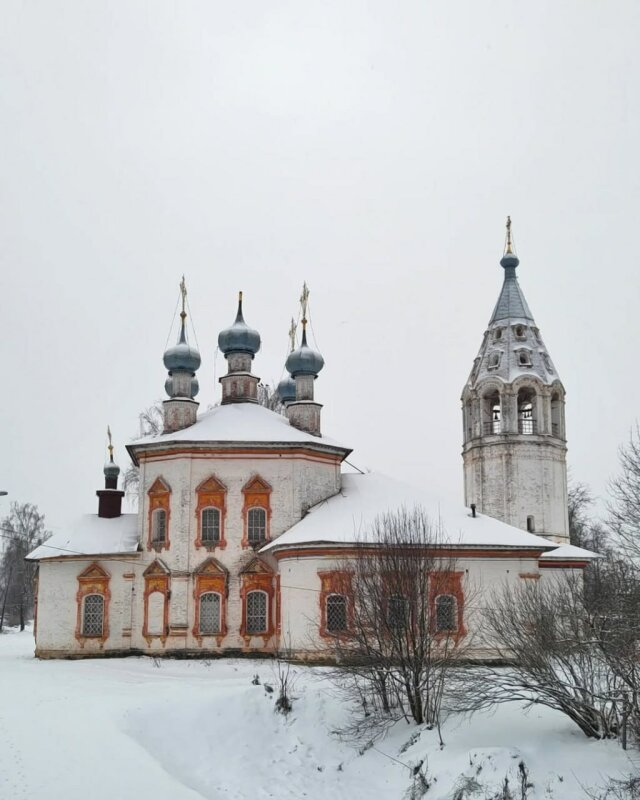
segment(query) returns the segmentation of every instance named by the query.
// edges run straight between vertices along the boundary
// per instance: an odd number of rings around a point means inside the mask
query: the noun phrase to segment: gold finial
[[[186,306],[187,290],[186,286],[185,277],[183,273],[182,279],[180,283],[180,289],[182,300],[182,308],[180,316],[183,321],[186,317]]]
[[[308,303],[309,294],[309,290],[305,281],[303,285],[302,293],[300,299],[302,315],[302,320],[303,326],[306,326],[306,322]]]
[[[113,462],[113,452],[114,448],[112,442],[112,435],[110,430],[110,426],[108,426],[107,431],[108,440],[109,444],[108,443],[109,458],[110,462]]]
[[[512,217],[508,216],[506,226],[506,236],[505,255],[513,255],[513,244],[511,230],[511,218]]]
[[[289,330],[290,346],[291,352],[293,352],[295,348],[295,343],[296,327],[297,327],[293,317],[291,319],[291,325]]]

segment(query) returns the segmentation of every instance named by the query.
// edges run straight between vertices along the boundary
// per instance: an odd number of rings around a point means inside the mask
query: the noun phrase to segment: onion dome
[[[295,382],[291,376],[287,374],[279,383],[277,387],[277,392],[280,399],[285,404],[296,400],[296,386]]]
[[[186,315],[183,311],[180,335],[176,345],[166,350],[163,357],[164,366],[170,373],[177,370],[181,370],[193,373],[200,367],[201,359],[199,352],[188,344],[186,339],[185,320]]]
[[[239,292],[239,298],[237,315],[234,324],[220,332],[218,339],[218,347],[225,356],[229,353],[236,352],[247,353],[253,356],[260,350],[261,342],[259,332],[249,327],[244,320],[242,308],[242,292]]]
[[[303,331],[301,345],[288,356],[285,367],[294,379],[297,375],[313,375],[315,378],[324,366],[324,360],[321,354],[308,346],[306,335],[306,319],[302,319]]]
[[[115,478],[117,479],[120,473],[120,469],[118,465],[113,461],[113,456],[111,453],[111,457],[109,461],[105,463],[104,468],[104,474],[106,478]]]

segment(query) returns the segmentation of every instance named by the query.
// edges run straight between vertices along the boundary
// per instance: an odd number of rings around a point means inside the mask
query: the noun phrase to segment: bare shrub
[[[468,592],[463,595],[463,577],[438,525],[432,523],[425,511],[418,507],[386,513],[376,518],[366,540],[357,545],[355,557],[339,564],[339,572],[345,576],[345,590],[349,598],[347,630],[335,632],[335,650],[340,666],[333,673],[334,680],[360,708],[352,727],[344,732],[356,735],[380,733],[387,726],[401,718],[440,727],[443,695],[449,671],[461,658],[469,642],[463,624],[463,604],[468,602]]]

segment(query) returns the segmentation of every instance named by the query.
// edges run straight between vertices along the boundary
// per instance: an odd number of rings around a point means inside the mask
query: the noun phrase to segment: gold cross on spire
[[[107,431],[108,440],[109,444],[108,443],[109,458],[110,462],[113,462],[113,452],[114,448],[112,442],[112,435],[110,430],[110,426],[108,426]]]
[[[182,301],[181,320],[182,318],[183,322],[186,317],[186,309],[185,311],[186,306],[187,290],[186,286],[185,277],[183,273],[182,279],[180,283],[180,289]]]
[[[508,216],[506,226],[506,237],[505,254],[513,254],[513,246],[511,230],[511,218],[512,217]]]
[[[302,293],[300,299],[302,315],[303,324],[306,324],[307,310],[308,306],[309,290],[306,283],[304,281]]]
[[[291,325],[289,331],[290,347],[292,353],[295,349],[296,324],[293,317],[291,319]]]

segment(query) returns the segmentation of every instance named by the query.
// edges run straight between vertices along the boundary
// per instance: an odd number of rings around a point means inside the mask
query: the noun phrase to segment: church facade
[[[134,440],[126,449],[139,471],[138,513],[121,514],[122,494],[112,448],[104,469],[105,488],[98,491],[98,514],[83,517],[73,529],[53,537],[28,557],[38,562],[36,655],[43,658],[96,656],[137,653],[160,655],[267,654],[285,650],[295,658],[331,659],[337,637],[348,635],[352,589],[345,564],[358,557],[377,516],[404,507],[420,506],[443,526],[447,557],[455,556],[455,566],[440,574],[432,598],[434,623],[444,633],[464,636],[478,624],[478,611],[464,605],[469,584],[487,593],[503,583],[539,580],[563,570],[581,570],[592,555],[568,544],[564,391],[519,286],[510,235],[503,260],[504,284],[463,395],[465,505],[447,509],[423,487],[412,488],[376,473],[358,474],[344,470],[350,448],[325,436],[313,387],[324,363],[321,355],[307,344],[306,289],[303,295],[301,344],[287,358],[288,377],[277,386],[284,414],[258,404],[259,380],[253,373],[253,361],[261,346],[260,335],[245,323],[241,294],[235,323],[220,333],[219,346],[228,364],[220,405],[198,416],[196,374],[202,359],[187,339],[184,293],[179,339],[163,356],[167,374],[163,433]]]

